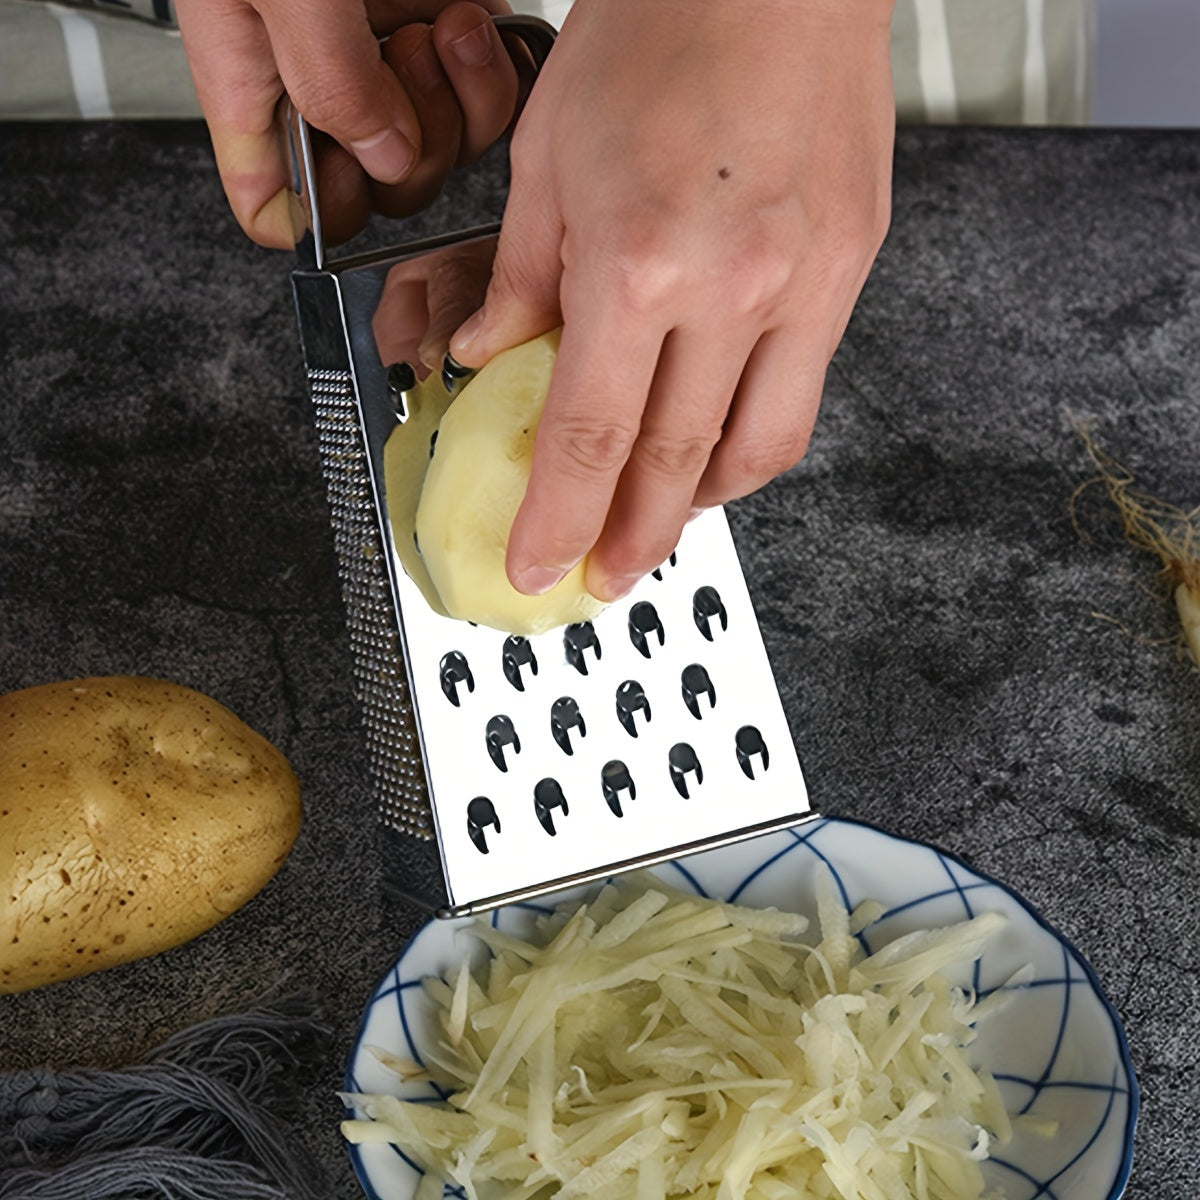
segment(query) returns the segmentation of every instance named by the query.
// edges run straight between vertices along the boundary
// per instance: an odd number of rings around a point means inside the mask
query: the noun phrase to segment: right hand
[[[587,555],[587,589],[599,599],[615,600],[669,556],[692,512],[746,495],[801,459],[816,418],[826,371],[888,226],[894,111],[889,48],[890,0],[576,0],[513,134],[512,178],[485,306],[451,339],[451,353],[463,366],[480,367],[500,351],[561,325],[561,342],[536,440],[531,477],[508,541],[509,580],[527,594],[546,592]]]
[[[408,215],[434,200],[452,167],[475,160],[507,129],[517,110],[521,85],[516,67],[490,17],[510,11],[504,0],[177,0],[177,15],[199,102],[208,124],[221,181],[237,221],[254,242],[285,250],[293,247],[288,164],[275,113],[285,92],[311,126],[323,133],[317,149],[318,188],[328,240],[343,241],[360,230],[373,209],[392,216]]]

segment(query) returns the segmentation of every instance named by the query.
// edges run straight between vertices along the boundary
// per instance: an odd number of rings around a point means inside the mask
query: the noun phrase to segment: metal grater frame
[[[592,621],[524,639],[440,616],[407,574],[394,547],[384,468],[387,441],[404,427],[371,326],[390,271],[427,255],[497,234],[496,223],[332,261],[322,243],[309,131],[294,112],[287,123],[294,168],[299,265],[293,274],[294,295],[332,521],[336,557],[382,837],[385,887],[444,916],[460,916],[740,840],[812,818],[804,779],[724,513],[713,509],[688,525],[671,560]],[[506,18],[541,63],[554,33],[543,21]]]

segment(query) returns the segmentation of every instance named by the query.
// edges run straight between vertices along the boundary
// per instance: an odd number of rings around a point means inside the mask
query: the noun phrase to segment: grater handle
[[[288,157],[290,180],[289,196],[295,246],[299,267],[321,271],[326,266],[327,254],[321,222],[312,129],[286,95],[281,102],[279,120],[283,128]],[[540,72],[548,57],[556,36],[554,26],[543,19],[519,14],[493,16],[494,25],[502,32],[516,35],[522,42],[532,61],[535,73]]]

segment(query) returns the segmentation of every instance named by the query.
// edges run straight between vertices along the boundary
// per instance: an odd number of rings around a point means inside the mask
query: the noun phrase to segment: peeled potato
[[[504,570],[509,532],[528,483],[534,445],[559,341],[557,331],[499,354],[474,376],[444,414],[416,513],[416,528],[422,560],[449,616],[517,634],[532,634],[594,617],[604,606],[584,587],[585,560],[543,596],[526,596],[512,587]]]
[[[243,905],[273,877],[295,841],[301,818],[299,784],[283,754],[220,704],[188,688],[149,678],[103,677],[47,684],[0,696],[0,993],[18,992],[161,952],[197,936]]]

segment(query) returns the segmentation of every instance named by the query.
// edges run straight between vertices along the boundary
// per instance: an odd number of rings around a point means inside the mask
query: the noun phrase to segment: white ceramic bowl
[[[973,1056],[994,1073],[1011,1113],[1034,1113],[1059,1122],[1054,1137],[1019,1133],[984,1165],[987,1181],[1011,1200],[1115,1200],[1124,1192],[1131,1165],[1138,1091],[1120,1021],[1087,963],[1047,921],[1009,888],[974,871],[953,856],[854,821],[824,818],[787,832],[770,835],[656,868],[667,883],[710,896],[815,915],[812,880],[819,863],[832,869],[850,908],[867,898],[883,903],[887,913],[860,936],[868,953],[910,930],[947,925],[991,909],[1005,913],[1010,921],[964,978],[955,981],[984,993],[1001,985],[1025,964],[1033,965],[1035,980],[981,1027]],[[429,922],[415,935],[369,1001],[345,1074],[347,1092],[390,1092],[412,1099],[437,1097],[431,1084],[397,1087],[397,1080],[366,1048],[374,1044],[421,1061],[421,1046],[432,1030],[432,1011],[419,984],[422,977],[454,967],[474,941],[462,932],[474,919]],[[377,1144],[348,1148],[358,1177],[369,1200],[410,1200],[421,1174],[396,1147]],[[489,914],[495,926],[526,932],[538,907],[515,905]],[[571,892],[540,903],[548,908]]]

